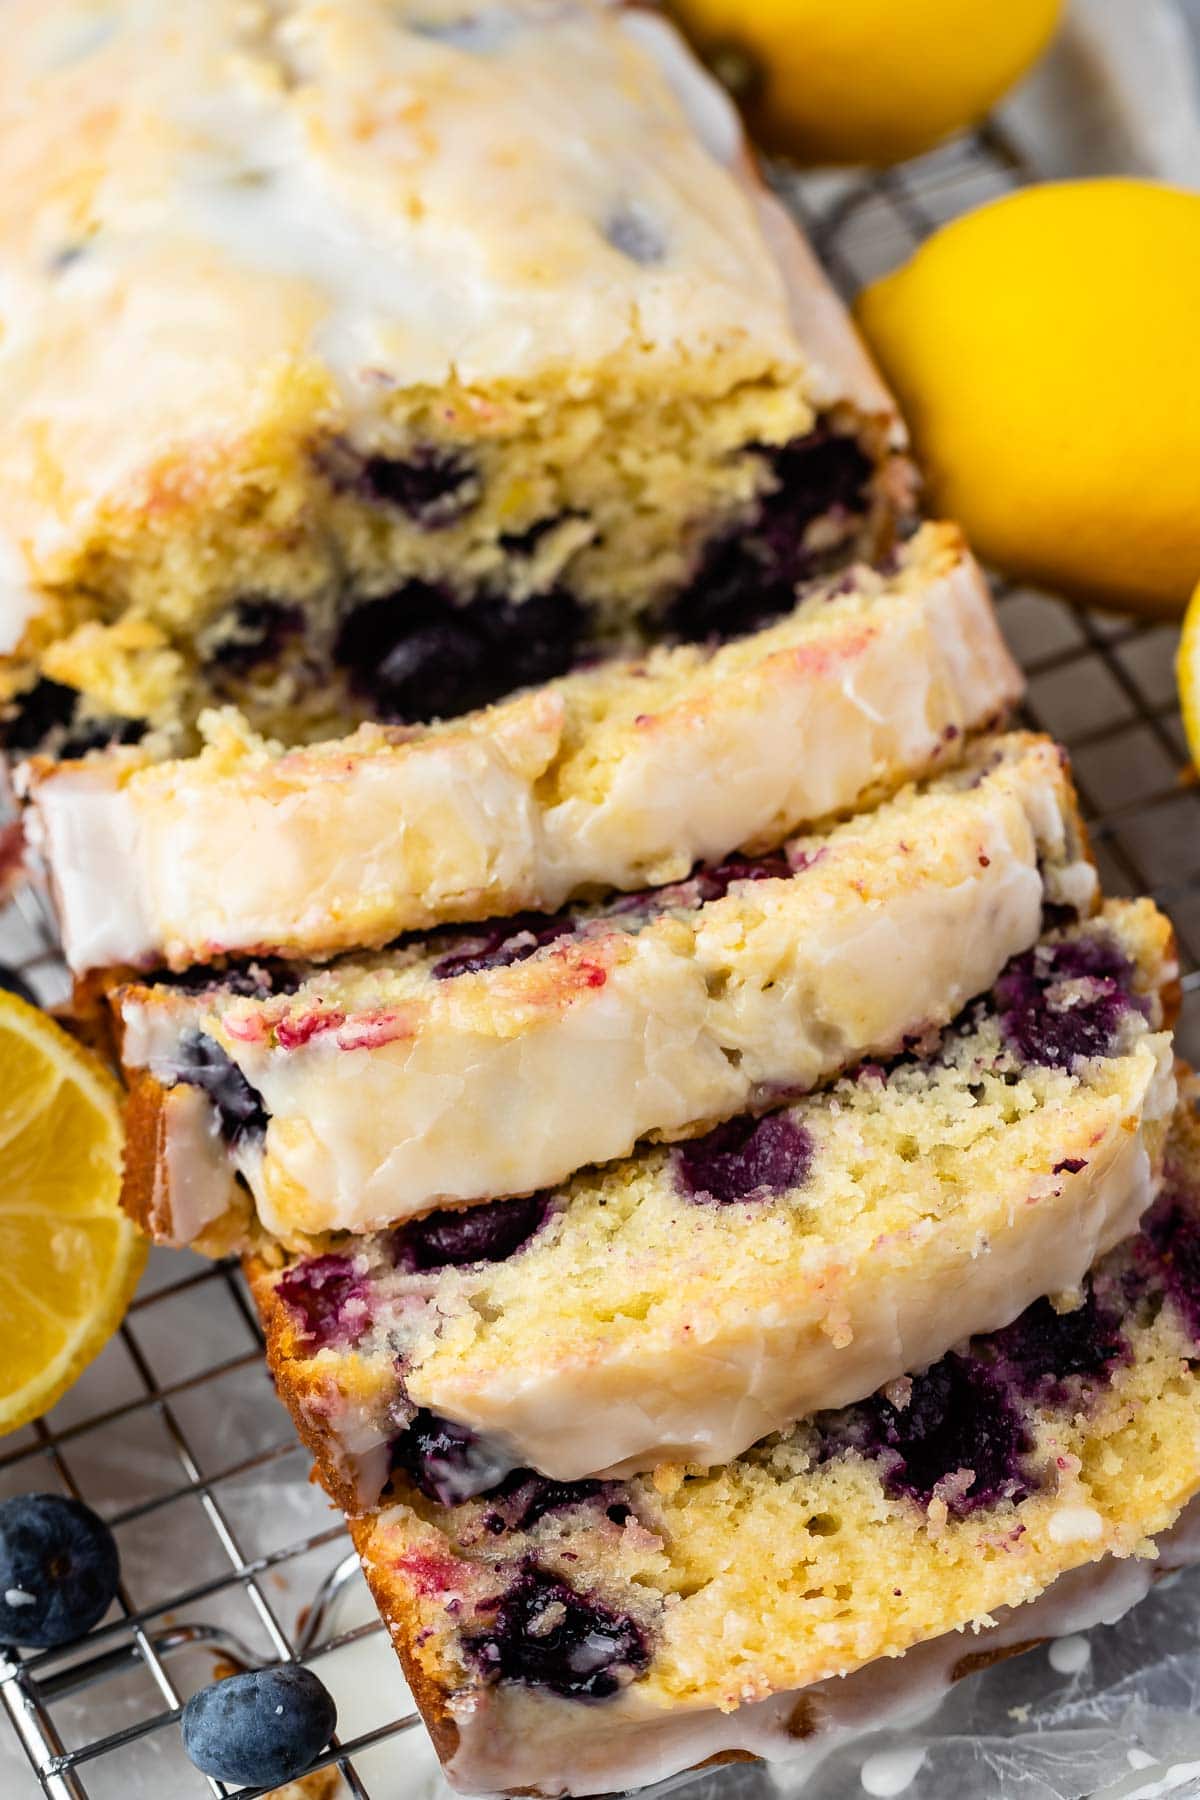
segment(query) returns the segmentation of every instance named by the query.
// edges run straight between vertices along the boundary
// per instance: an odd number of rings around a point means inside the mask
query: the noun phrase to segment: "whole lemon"
[[[1049,42],[1063,7],[1060,0],[827,0],[670,0],[669,9],[705,56],[742,96],[752,130],[764,145],[807,163],[892,163],[918,153],[978,118],[1024,73]]]
[[[1165,615],[1182,609],[1200,573],[1200,196],[1143,180],[1101,179],[1032,187],[970,213],[936,232],[903,267],[866,289],[857,307],[860,323],[909,420],[934,509],[961,520],[977,552],[1006,571],[1087,599]]]

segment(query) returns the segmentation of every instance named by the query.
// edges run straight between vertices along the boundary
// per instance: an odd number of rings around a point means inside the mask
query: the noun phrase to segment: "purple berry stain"
[[[1151,1270],[1179,1315],[1193,1341],[1200,1345],[1200,1221],[1194,1201],[1169,1188],[1149,1214],[1143,1228],[1143,1242]]]
[[[1041,944],[1011,961],[995,985],[995,1002],[1004,1042],[1022,1062],[1070,1071],[1075,1061],[1111,1054],[1122,1022],[1131,1009],[1141,1010],[1132,992],[1133,967],[1112,940],[1095,934],[1053,944]]]
[[[809,1132],[785,1112],[758,1119],[743,1117],[726,1122],[704,1135],[676,1147],[672,1154],[677,1185],[689,1199],[727,1204],[766,1199],[803,1186],[810,1175],[813,1146]]]
[[[1089,1280],[1080,1307],[1059,1313],[1045,1297],[1033,1303],[1015,1322],[984,1340],[998,1372],[1020,1395],[1062,1405],[1071,1393],[1065,1384],[1073,1377],[1100,1384],[1107,1383],[1115,1367],[1129,1356],[1116,1312],[1101,1302]]]
[[[566,1698],[602,1700],[611,1697],[647,1668],[650,1653],[643,1631],[632,1618],[578,1591],[565,1581],[530,1561],[524,1566],[508,1590],[486,1610],[492,1614],[482,1630],[464,1639],[464,1648],[486,1679],[543,1689]]]
[[[348,1348],[354,1345],[371,1325],[368,1281],[357,1272],[352,1258],[329,1254],[301,1262],[286,1271],[276,1284],[275,1293],[288,1306],[303,1346],[309,1353],[325,1348]]]
[[[973,1359],[952,1353],[912,1380],[909,1400],[903,1407],[878,1394],[821,1424],[832,1454],[853,1450],[879,1461],[884,1487],[895,1496],[906,1496],[927,1507],[944,1482],[948,1507],[959,1518],[1003,1499],[1019,1500],[1033,1491],[1034,1480],[1022,1465],[1034,1443],[998,1375]],[[950,1479],[970,1472],[970,1481],[958,1486]]]
[[[519,914],[506,919],[487,921],[474,930],[468,938],[457,938],[459,947],[434,963],[430,971],[433,979],[446,980],[462,975],[507,967],[526,960],[548,945],[575,933],[578,922],[570,915]]]

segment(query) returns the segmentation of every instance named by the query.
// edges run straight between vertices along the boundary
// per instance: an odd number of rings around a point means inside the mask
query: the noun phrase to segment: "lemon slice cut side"
[[[4,1353],[0,1360],[0,1433],[11,1431],[47,1410],[97,1354],[120,1323],[146,1260],[146,1241],[119,1207],[123,1139],[120,1088],[103,1064],[43,1013],[11,994],[0,992],[0,1318],[4,1326]]]

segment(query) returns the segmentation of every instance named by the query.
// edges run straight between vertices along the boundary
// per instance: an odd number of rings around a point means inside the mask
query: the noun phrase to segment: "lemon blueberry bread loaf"
[[[894,407],[809,252],[752,170],[734,111],[659,17],[595,0],[410,0],[114,0],[99,13],[69,0],[16,0],[6,9],[0,128],[9,175],[0,226],[6,269],[0,338],[0,646],[9,747],[69,750],[154,729],[165,744],[184,743],[203,703],[235,701],[256,725],[297,742],[363,716],[405,721],[453,714],[566,670],[587,643],[623,638],[642,617],[694,638],[788,609],[796,578],[853,549],[883,545],[911,487]]]
[[[125,1066],[135,1077],[128,1190],[133,1209],[169,1241],[188,1241],[216,1223],[229,1205],[231,1158],[219,1156],[223,1130],[264,1231],[294,1245],[331,1230],[370,1231],[442,1205],[532,1193],[587,1164],[626,1154],[648,1132],[674,1135],[806,1089],[838,1068],[948,1019],[1037,937],[1044,903],[1091,907],[1095,890],[1061,753],[1049,740],[1019,735],[980,742],[958,770],[776,854],[701,868],[684,882],[557,915],[528,915],[446,932],[316,970],[269,966],[120,986],[113,995]],[[206,1197],[200,1177],[211,1164],[214,1180]]]
[[[852,1401],[940,1355],[970,1332],[1004,1325],[1042,1292],[1076,1289],[1095,1258],[1133,1231],[1156,1191],[1175,1087],[1160,990],[1175,976],[1169,925],[1148,903],[1114,903],[1090,923],[1052,934],[1010,963],[989,994],[888,1064],[868,1063],[782,1112],[735,1120],[679,1145],[581,1175],[563,1191],[428,1217],[367,1240],[342,1240],[314,1257],[250,1264],[276,1381],[337,1500],[352,1511],[374,1503],[393,1471],[410,1472],[443,1500],[462,1499],[524,1465],[560,1481],[644,1471],[667,1459],[715,1465],[810,1411]]]
[[[208,743],[200,757],[152,765],[135,749],[64,763],[34,758],[20,771],[32,796],[31,828],[46,850],[68,959],[77,974],[109,964],[185,966],[229,955],[319,956],[386,943],[399,932],[530,909],[553,910],[581,894],[681,880],[695,863],[774,848],[789,834],[957,760],[967,733],[996,723],[1019,692],[1019,675],[1003,646],[980,573],[952,526],[925,526],[902,547],[891,575],[861,567],[812,585],[785,621],[721,647],[681,645],[583,670],[462,720],[428,728],[364,726],[352,737],[288,751],[254,737],[236,714],[205,715]]]
[[[807,1757],[854,1715],[882,1724],[890,1707],[1033,1640],[1116,1614],[1149,1586],[1159,1534],[1169,1533],[1200,1486],[1200,1170],[1194,1123],[1181,1121],[1168,1186],[1139,1233],[1100,1262],[1075,1296],[1039,1299],[1002,1331],[964,1341],[946,1356],[849,1408],[820,1412],[717,1469],[668,1464],[628,1482],[554,1483],[521,1471],[467,1502],[442,1506],[419,1479],[398,1477],[394,1503],[353,1526],[365,1569],[451,1779],[467,1792],[596,1793],[633,1786],[721,1754]],[[1164,1541],[1162,1565],[1196,1550],[1193,1543]]]

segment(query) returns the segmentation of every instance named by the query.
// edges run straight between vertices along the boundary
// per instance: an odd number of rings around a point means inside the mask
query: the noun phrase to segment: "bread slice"
[[[1010,963],[990,994],[886,1065],[869,1063],[780,1113],[725,1124],[706,1136],[580,1176],[562,1192],[432,1216],[367,1240],[342,1240],[318,1257],[249,1262],[277,1388],[315,1454],[327,1487],[350,1512],[372,1506],[396,1471],[417,1470],[428,1491],[461,1499],[524,1467],[559,1482],[627,1475],[669,1461],[719,1465],[804,1414],[853,1401],[938,1357],[971,1332],[1003,1327],[1042,1293],[1076,1290],[1093,1261],[1133,1231],[1157,1190],[1175,1085],[1162,997],[1175,972],[1169,924],[1149,903],[1115,902],[1090,923],[1052,934]]]
[[[1044,903],[1090,908],[1096,893],[1061,752],[1048,740],[1017,735],[982,742],[957,771],[819,835],[792,840],[786,853],[699,870],[685,882],[563,915],[518,917],[317,969],[259,969],[118,988],[114,996],[126,1068],[139,1078],[129,1164],[129,1198],[162,1236],[186,1241],[216,1222],[229,1203],[220,1183],[202,1199],[196,1172],[224,1132],[265,1232],[294,1245],[333,1230],[371,1231],[443,1205],[533,1193],[587,1165],[627,1154],[649,1132],[673,1137],[808,1088],[843,1067],[948,1020],[1038,935]],[[165,1118],[169,1143],[148,1174],[146,1157]]]
[[[1001,1333],[979,1338],[855,1407],[819,1414],[716,1470],[666,1465],[629,1483],[565,1485],[514,1477],[490,1494],[447,1508],[402,1483],[394,1503],[353,1526],[368,1577],[452,1782],[469,1793],[591,1794],[635,1786],[716,1756],[814,1757],[848,1730],[886,1724],[889,1712],[1028,1642],[1116,1615],[1149,1585],[1160,1534],[1171,1533],[1200,1486],[1200,1147],[1191,1111],[1177,1122],[1168,1187],[1139,1234],[1098,1264],[1075,1302],[1039,1300]],[[1169,1568],[1197,1552],[1194,1507],[1157,1565]]]
[[[465,12],[437,0],[298,1],[285,7],[205,0],[119,9],[84,28],[75,0],[11,0],[0,72],[0,138],[9,179],[1,232],[6,278],[0,381],[0,686],[8,745],[61,752],[151,731],[160,747],[186,746],[202,706],[231,701],[259,728],[297,743],[372,717],[406,721],[458,713],[568,669],[588,645],[633,637],[644,620],[702,639],[789,609],[796,578],[886,542],[913,489],[894,406],[808,249],[754,174],[733,108],[661,17],[597,0],[480,0]]]
[[[207,747],[198,757],[155,765],[133,749],[63,764],[35,758],[21,772],[32,803],[29,827],[46,852],[68,962],[77,975],[108,964],[182,967],[231,955],[323,956],[383,944],[405,931],[533,909],[547,912],[586,894],[682,880],[695,863],[774,848],[790,834],[863,805],[958,759],[966,733],[994,726],[1019,694],[1020,676],[1002,644],[982,577],[954,526],[928,525],[899,551],[892,574],[861,567],[809,587],[785,621],[722,647],[681,645],[583,670],[483,712],[427,729],[375,726],[309,748],[286,750],[255,737],[234,713],[206,717]]]

